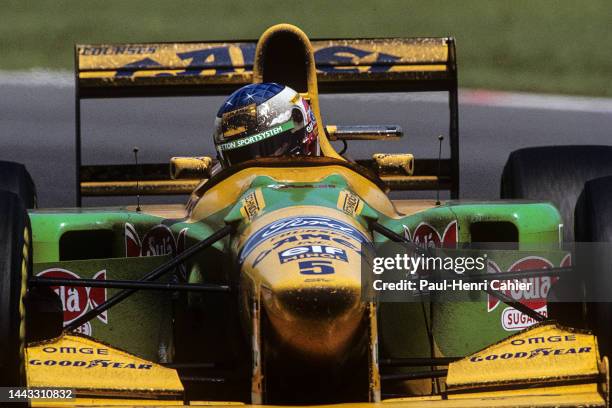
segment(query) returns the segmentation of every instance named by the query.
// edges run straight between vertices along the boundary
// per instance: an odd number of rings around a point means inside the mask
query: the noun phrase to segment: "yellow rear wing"
[[[82,166],[81,153],[81,100],[89,98],[219,95],[225,95],[242,86],[253,82],[253,67],[256,56],[257,41],[237,41],[233,42],[200,42],[75,45],[76,125],[76,154],[77,206],[81,205],[81,195],[125,195],[136,182],[127,176],[136,172],[122,166],[120,179],[107,178],[107,173],[120,170],[104,166],[103,172],[95,166]],[[418,159],[414,175],[389,186],[394,189],[436,189],[449,190],[452,198],[459,198],[459,184],[457,75],[454,38],[379,38],[375,39],[356,39],[312,40],[319,92],[324,93],[446,91],[449,97],[450,126],[449,130],[450,158],[439,161],[433,159]],[[193,185],[179,185],[167,176],[153,180],[141,180],[152,184],[151,192],[166,194],[180,194]]]
[[[77,86],[80,98],[97,97],[188,95],[223,95],[239,87],[252,82],[256,41],[237,42],[208,42],[77,45],[75,49]],[[312,40],[320,92],[366,92],[370,91],[447,90],[456,78],[454,43],[451,38],[417,38],[365,39]]]

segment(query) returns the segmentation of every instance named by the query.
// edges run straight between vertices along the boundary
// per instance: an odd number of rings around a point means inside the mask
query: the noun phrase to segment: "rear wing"
[[[89,98],[105,98],[143,96],[225,95],[253,80],[253,64],[255,59],[256,41],[206,42],[76,45],[75,49],[77,205],[81,206],[81,196],[96,192],[95,183],[113,182],[97,171],[102,169],[91,166],[83,167],[81,159],[81,100]],[[314,40],[313,45],[319,91],[324,93],[442,91],[447,91],[449,96],[450,124],[449,135],[451,157],[443,160],[435,182],[431,182],[432,159],[417,159],[415,178],[407,189],[427,189],[438,188],[450,190],[452,198],[457,198],[459,193],[457,78],[454,40],[450,38],[427,38],[397,39]],[[168,191],[181,191],[171,186],[172,181],[167,179]],[[419,178],[430,180],[425,183],[418,183]],[[83,182],[90,186],[83,191]],[[429,173],[423,175],[420,168]],[[123,172],[123,182],[127,176]]]

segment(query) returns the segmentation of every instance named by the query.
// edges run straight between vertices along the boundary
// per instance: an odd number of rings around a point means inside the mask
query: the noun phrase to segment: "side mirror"
[[[210,178],[213,161],[211,157],[205,156],[201,157],[173,157],[170,161],[170,175],[173,180],[182,179],[203,179]]]
[[[376,172],[381,176],[389,175],[410,176],[414,173],[414,156],[411,154],[393,154],[377,153],[372,155],[372,159]]]

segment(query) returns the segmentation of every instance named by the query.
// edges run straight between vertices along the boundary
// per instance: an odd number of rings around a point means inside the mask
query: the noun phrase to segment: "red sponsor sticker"
[[[175,240],[171,230],[166,226],[161,224],[155,226],[148,231],[142,239],[141,256],[146,256],[175,255],[177,249]]]
[[[558,277],[553,277],[543,276],[539,277],[523,278],[518,281],[529,284],[529,289],[521,290],[507,290],[501,291],[506,295],[547,317],[547,296],[552,286],[558,279]],[[538,322],[512,307],[507,307],[502,311],[501,322],[503,328],[507,331],[521,330]],[[508,272],[513,272],[529,270],[548,269],[554,266],[550,261],[544,258],[536,256],[528,256],[517,261],[508,268]],[[493,296],[487,294],[487,311],[490,312],[496,309],[502,301]],[[489,265],[488,272],[494,274],[503,274],[497,264],[493,261],[489,261]],[[562,261],[562,266],[567,266],[571,262],[568,254]]]
[[[137,232],[132,224],[126,223],[125,226],[125,241],[126,257],[136,257],[140,256],[141,252],[142,245],[139,236]]]
[[[182,252],[185,248],[185,241],[188,228],[183,228],[179,233],[176,240],[171,229],[165,225],[161,224],[156,225],[150,228],[141,239],[134,226],[129,223],[125,223],[125,241],[126,257],[151,256],[170,255],[174,256]]]
[[[64,315],[64,326],[70,323],[83,315],[89,310],[106,301],[107,297],[106,288],[59,286],[51,286],[52,290],[58,295],[62,304]],[[41,277],[67,279],[82,279],[79,275],[66,269],[56,268],[51,268],[38,273],[37,276]],[[106,280],[106,271],[103,270],[96,273],[92,278],[98,280]],[[106,325],[108,322],[108,311],[105,311],[96,317]]]
[[[560,267],[564,268],[569,267],[572,265],[571,259],[571,255],[569,252],[562,260],[560,264]]]
[[[412,234],[407,226],[404,226],[404,234],[406,238],[423,247],[441,247],[452,248],[456,246],[457,240],[457,221],[451,221],[445,228],[441,235],[439,231],[427,222],[421,222],[416,228]]]

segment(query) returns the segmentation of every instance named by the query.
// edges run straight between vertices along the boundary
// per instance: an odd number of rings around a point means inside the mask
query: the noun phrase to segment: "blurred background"
[[[612,2],[605,0],[576,1],[568,0],[473,0],[451,1],[370,0],[246,1],[239,0],[173,1],[151,0],[57,0],[53,1],[3,0],[0,16],[0,70],[19,70],[37,67],[68,70],[72,68],[74,43],[250,39],[255,39],[270,25],[281,22],[295,23],[313,38],[399,36],[456,36],[460,68],[460,85],[464,87],[612,96],[612,59],[610,55],[612,40]]]
[[[73,78],[74,44],[256,39],[268,26],[285,21],[300,26],[311,38],[456,36],[460,91],[460,126],[461,198],[498,199],[500,176],[509,152],[522,147],[555,144],[609,144],[612,137],[612,1],[608,0],[571,1],[561,0],[364,1],[216,0],[199,1],[123,0],[88,1],[82,0],[27,1],[2,0],[0,6],[0,159],[25,163],[37,183],[41,207],[74,205],[74,97]],[[222,97],[200,98],[137,98],[126,100],[89,100],[82,102],[84,164],[132,163],[132,147],[140,146],[141,162],[166,162],[175,155],[214,155],[211,139],[212,123]],[[418,157],[436,157],[438,135],[448,132],[448,106],[444,95],[416,94],[376,94],[372,95],[323,95],[321,102],[323,117],[327,124],[401,124],[407,136],[399,142],[350,144],[348,154],[359,159],[375,152],[412,152]],[[89,199],[84,204],[108,204],[109,200]],[[415,193],[401,193],[402,197],[417,197]],[[169,201],[181,201],[185,198],[169,197]]]

